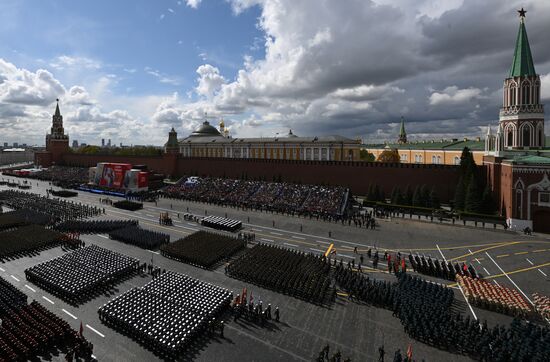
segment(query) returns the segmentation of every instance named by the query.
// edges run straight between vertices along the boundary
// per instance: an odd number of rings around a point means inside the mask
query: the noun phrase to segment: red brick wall
[[[442,201],[446,202],[454,197],[454,192],[458,176],[458,167],[442,165],[392,164],[377,163],[334,161],[294,161],[290,160],[238,159],[223,159],[187,158],[179,157],[177,164],[176,174],[185,175],[216,176],[234,178],[241,178],[244,174],[250,179],[264,178],[268,181],[281,177],[283,181],[319,184],[340,185],[349,187],[355,195],[366,195],[370,184],[378,184],[384,191],[388,198],[394,186],[399,186],[403,189],[409,184],[413,187],[424,184],[431,188],[433,186]]]
[[[187,158],[168,155],[150,157],[128,156],[104,156],[98,155],[64,154],[62,159],[66,165],[89,167],[94,166],[99,162],[115,162],[136,164],[145,164],[152,171],[174,176],[192,175],[237,178],[245,176],[251,179],[263,179],[271,181],[280,177],[283,181],[319,184],[340,185],[349,187],[355,195],[366,195],[370,184],[378,184],[385,193],[389,197],[394,186],[398,186],[403,189],[408,185],[413,186],[426,184],[429,188],[434,187],[442,202],[446,202],[453,198],[459,170],[456,166],[439,165],[393,164],[358,162],[332,161],[296,161],[286,160]]]

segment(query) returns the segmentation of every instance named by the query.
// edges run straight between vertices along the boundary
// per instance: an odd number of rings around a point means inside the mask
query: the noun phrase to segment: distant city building
[[[13,144],[13,148],[18,148],[19,147],[18,142],[14,142]]]
[[[9,146],[8,147],[8,142],[4,142],[4,148],[8,148]]]
[[[111,139],[108,139],[107,147],[109,147],[110,149],[111,145]]]
[[[73,140],[72,144],[72,148],[77,148],[79,147],[78,140]]]
[[[256,138],[233,138],[229,136],[222,119],[219,130],[212,126],[205,120],[202,125],[187,137],[178,141],[179,152],[183,157],[244,158],[295,160],[358,161],[361,141],[335,135],[331,136],[321,136],[299,137],[290,130],[287,135],[278,137]],[[174,128],[169,135],[170,146],[173,151],[174,145]]]
[[[105,139],[102,138],[101,143],[101,147],[105,147]]]

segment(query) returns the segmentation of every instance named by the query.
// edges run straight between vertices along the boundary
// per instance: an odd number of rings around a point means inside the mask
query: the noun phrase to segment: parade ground
[[[389,273],[383,258],[374,270],[371,261],[366,255],[368,251],[412,253],[454,262],[471,264],[483,278],[495,284],[516,289],[529,300],[534,292],[550,296],[550,235],[538,234],[527,236],[514,232],[397,218],[378,220],[374,230],[320,220],[161,198],[156,202],[145,202],[142,211],[125,211],[100,203],[101,196],[80,191],[71,201],[84,203],[106,209],[104,214],[93,219],[118,220],[138,220],[142,228],[169,234],[172,241],[206,228],[183,217],[185,213],[199,216],[214,215],[243,221],[243,232],[255,234],[255,242],[273,244],[322,255],[329,249],[336,250],[332,257],[358,263],[361,253],[365,260],[363,272],[376,279],[395,281],[395,276]],[[194,278],[226,288],[237,294],[245,287],[255,298],[280,309],[280,322],[268,321],[264,326],[244,320],[234,321],[228,312],[224,319],[225,328],[223,337],[216,333],[201,339],[180,360],[209,361],[313,361],[327,343],[332,351],[341,350],[343,359],[349,357],[353,361],[377,361],[379,347],[383,346],[389,361],[398,348],[404,356],[410,343],[416,361],[465,361],[471,358],[431,347],[408,337],[399,321],[391,311],[349,300],[347,293],[339,292],[335,302],[327,306],[320,306],[231,278],[225,274],[223,263],[213,270],[204,269],[163,257],[158,250],[149,251],[113,240],[102,234],[79,236],[87,245],[93,244],[139,259],[141,263],[150,263],[163,269],[179,272]],[[99,361],[156,361],[158,357],[138,343],[103,324],[98,317],[98,308],[129,289],[145,285],[152,277],[145,272],[126,279],[107,292],[77,306],[71,305],[26,280],[23,270],[65,253],[60,246],[38,252],[32,257],[27,256],[0,264],[0,275],[26,294],[30,300],[37,300],[76,329],[83,325],[84,335],[94,346],[94,356]],[[422,276],[434,282],[447,285],[455,294],[455,308],[471,318],[487,321],[489,325],[508,325],[513,318],[471,306],[455,283],[441,279]],[[48,182],[32,180],[31,192],[45,195],[50,186]],[[175,222],[173,226],[159,225],[159,214],[167,211]],[[64,356],[54,356],[53,360],[64,360]]]

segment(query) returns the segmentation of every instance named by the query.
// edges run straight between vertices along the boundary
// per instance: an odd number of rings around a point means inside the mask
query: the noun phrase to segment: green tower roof
[[[399,134],[400,138],[402,136],[406,136],[404,121],[404,119],[402,116],[401,119],[400,132]]]
[[[516,43],[514,55],[512,65],[510,69],[509,77],[528,76],[535,76],[536,74],[534,66],[531,52],[529,44],[526,30],[524,22],[524,14],[522,17],[520,12],[520,19],[521,19],[518,33]]]

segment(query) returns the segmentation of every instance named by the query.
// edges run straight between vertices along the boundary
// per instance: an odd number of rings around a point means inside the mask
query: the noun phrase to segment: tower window
[[[512,147],[513,145],[513,134],[512,129],[509,129],[507,133],[507,147]]]
[[[527,126],[525,126],[522,131],[523,145],[525,147],[529,147],[530,145],[530,128]]]

